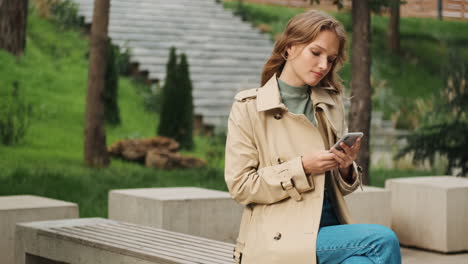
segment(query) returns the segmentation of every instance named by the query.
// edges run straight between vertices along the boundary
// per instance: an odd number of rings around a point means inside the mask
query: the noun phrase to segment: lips
[[[315,72],[312,72],[315,76],[320,77],[324,76],[323,75],[323,74]]]

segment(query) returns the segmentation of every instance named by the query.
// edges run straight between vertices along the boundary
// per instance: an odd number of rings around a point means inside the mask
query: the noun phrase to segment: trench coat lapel
[[[280,108],[287,109],[285,105],[282,102],[276,75],[275,73],[264,86],[257,90],[257,112],[265,111],[276,108]],[[336,106],[336,102],[331,94],[339,92],[335,88],[331,87],[316,87],[312,89],[311,98],[314,104],[314,107],[322,103],[332,106]]]
[[[329,122],[332,130],[339,139],[343,134],[343,112],[335,113],[342,110],[336,108],[337,104],[338,91],[333,87],[313,87],[311,94],[311,99],[314,105],[314,110],[318,108],[322,109],[325,115],[326,120]],[[278,109],[287,110],[287,107],[282,102],[276,75],[275,73],[264,86],[258,89],[257,94],[257,112],[267,111],[273,109]]]

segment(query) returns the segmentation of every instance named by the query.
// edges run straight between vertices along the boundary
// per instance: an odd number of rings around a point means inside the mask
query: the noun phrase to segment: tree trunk
[[[370,45],[370,11],[368,1],[352,1],[352,54],[351,58],[352,68],[351,93],[351,107],[349,115],[349,132],[364,132],[364,137],[361,143],[361,148],[357,162],[362,166],[364,174],[363,177],[363,184],[369,184],[370,147],[370,133],[371,107],[370,67],[371,60],[369,47]]]
[[[108,29],[110,0],[99,0],[94,2],[94,10],[90,41],[90,51],[88,77],[88,86],[86,102],[85,131],[84,154],[85,164],[95,167],[106,167],[109,163],[109,157],[106,146],[106,137],[104,123],[104,106],[103,97],[105,84],[106,60],[107,37]]]
[[[392,52],[396,54],[399,54],[400,50],[400,37],[399,33],[400,11],[400,0],[391,0],[390,5],[390,19],[389,24],[388,35],[389,47]]]
[[[26,43],[26,32],[28,9],[28,0],[0,0],[0,49],[4,49],[9,52],[15,55],[15,56],[19,56],[23,54],[25,49]]]

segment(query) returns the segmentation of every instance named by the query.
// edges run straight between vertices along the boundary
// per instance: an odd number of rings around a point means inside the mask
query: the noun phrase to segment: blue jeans
[[[401,264],[401,256],[399,242],[395,233],[390,229],[382,225],[372,224],[351,224],[341,225],[336,216],[328,196],[328,192],[325,191],[321,221],[316,245],[317,259],[317,264]]]

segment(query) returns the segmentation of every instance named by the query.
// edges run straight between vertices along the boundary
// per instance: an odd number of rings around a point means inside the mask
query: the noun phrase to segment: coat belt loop
[[[281,182],[282,189],[286,191],[291,197],[297,201],[301,201],[302,200],[302,196],[301,195],[297,190],[294,185],[291,179],[284,181]]]

